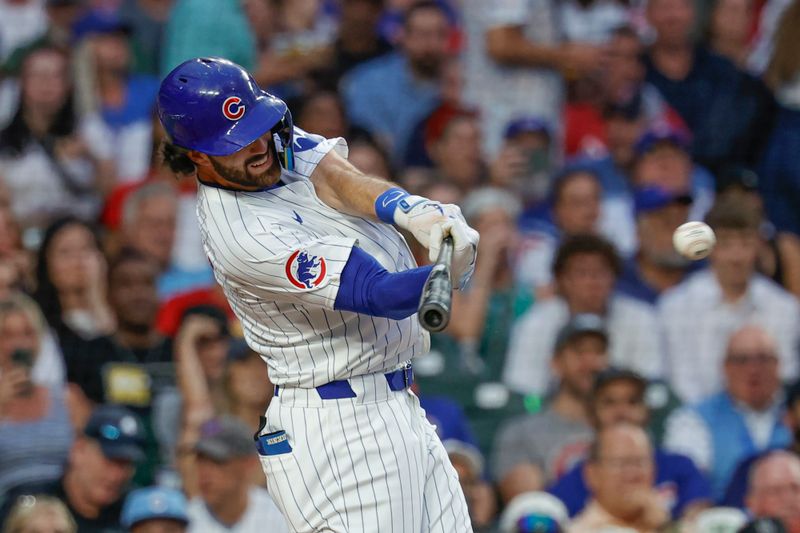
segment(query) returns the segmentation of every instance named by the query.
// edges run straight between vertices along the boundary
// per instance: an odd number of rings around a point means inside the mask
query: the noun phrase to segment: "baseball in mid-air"
[[[692,260],[701,260],[708,256],[711,252],[716,242],[716,238],[712,229],[706,224],[702,222],[692,221],[683,224],[676,229],[673,235],[673,243],[676,250],[683,256]]]

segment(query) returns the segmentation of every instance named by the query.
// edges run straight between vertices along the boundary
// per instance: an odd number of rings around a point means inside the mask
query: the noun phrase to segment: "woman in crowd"
[[[0,134],[0,175],[9,189],[12,200],[11,207],[23,227],[41,228],[55,216],[71,214],[83,217],[95,216],[99,207],[99,192],[107,189],[113,178],[113,166],[106,155],[101,153],[86,139],[82,123],[73,106],[72,89],[68,71],[69,59],[60,49],[44,47],[31,52],[24,61],[20,78],[20,94],[17,111],[11,122]]]
[[[35,299],[41,306],[47,321],[63,342],[72,333],[85,338],[92,338],[114,331],[114,319],[106,298],[106,263],[97,239],[91,227],[77,218],[67,217],[55,221],[46,230],[38,254]]]
[[[36,383],[31,374],[41,347],[46,324],[35,302],[19,292],[0,302],[0,495],[20,485],[59,479],[72,442],[72,431],[68,406],[70,399],[64,385],[49,387]]]

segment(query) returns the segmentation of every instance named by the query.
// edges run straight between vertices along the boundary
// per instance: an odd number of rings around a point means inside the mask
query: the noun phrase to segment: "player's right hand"
[[[429,256],[432,263],[437,259],[443,238],[448,235],[452,235],[454,246],[453,257],[450,267],[454,286],[460,289],[466,285],[474,269],[479,239],[478,232],[468,226],[458,206],[451,204],[444,204],[416,196],[409,196],[406,203],[409,209],[398,208],[393,216],[397,225],[407,230],[425,247],[429,250]]]

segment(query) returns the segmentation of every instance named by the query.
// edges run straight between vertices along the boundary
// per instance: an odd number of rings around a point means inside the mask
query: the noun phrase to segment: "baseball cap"
[[[76,41],[88,35],[97,34],[107,34],[118,33],[128,35],[132,34],[132,28],[130,24],[115,13],[102,10],[96,9],[90,11],[84,16],[78,20],[73,28],[73,36]]]
[[[473,445],[457,439],[445,439],[442,443],[448,455],[455,455],[460,457],[467,461],[470,466],[477,476],[482,475],[485,463],[481,452]]]
[[[691,139],[689,133],[683,130],[667,124],[661,124],[647,130],[642,134],[634,145],[634,149],[637,155],[641,155],[649,151],[658,144],[665,142],[670,143],[683,150],[688,151],[691,145]]]
[[[555,350],[557,352],[564,348],[567,344],[579,337],[590,334],[599,336],[608,344],[608,334],[606,328],[604,319],[598,315],[594,314],[585,313],[574,315],[565,326],[561,328],[556,337]]]
[[[189,524],[189,518],[187,512],[187,502],[183,493],[177,489],[153,486],[132,491],[125,500],[120,519],[122,526],[128,529],[141,522],[153,519],[170,519]]]
[[[632,382],[640,388],[640,392],[643,396],[648,386],[648,381],[639,374],[634,371],[627,369],[615,367],[610,367],[596,374],[592,390],[592,396],[596,396],[603,388],[612,383],[618,381],[627,381]]]
[[[746,191],[755,192],[759,191],[759,175],[754,171],[746,167],[737,165],[726,168],[719,174],[717,181],[717,191],[723,191],[732,187],[738,187]]]
[[[507,123],[503,138],[508,139],[524,133],[543,133],[551,137],[551,130],[547,121],[538,117],[532,116],[526,116],[513,119]]]
[[[693,201],[692,196],[687,192],[673,192],[658,186],[638,187],[634,192],[634,206],[637,214],[657,210],[672,204],[677,203],[684,205],[691,205]]]
[[[746,526],[739,530],[739,533],[787,533],[787,529],[780,520],[773,518],[758,518],[748,523]]]
[[[563,502],[553,495],[543,492],[534,491],[519,494],[510,501],[500,518],[500,532],[505,533],[559,533],[565,530],[568,525],[568,512]]]
[[[226,415],[210,420],[201,426],[199,439],[194,448],[197,453],[218,462],[224,462],[241,457],[245,457],[254,454],[256,450],[250,428],[237,418]]]
[[[84,429],[85,436],[94,439],[99,443],[104,455],[110,459],[128,460],[135,462],[142,461],[145,457],[144,451],[145,433],[142,423],[133,411],[121,406],[108,404],[96,407],[92,413]]]

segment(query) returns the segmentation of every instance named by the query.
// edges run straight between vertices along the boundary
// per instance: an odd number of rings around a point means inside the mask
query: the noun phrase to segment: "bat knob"
[[[439,310],[432,309],[425,312],[423,317],[425,324],[429,326],[432,331],[437,331],[442,329],[443,323],[443,316]]]

